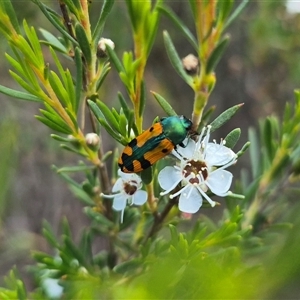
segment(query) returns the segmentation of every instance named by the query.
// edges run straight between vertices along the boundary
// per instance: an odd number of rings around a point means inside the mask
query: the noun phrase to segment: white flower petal
[[[120,191],[124,190],[123,189],[123,182],[122,178],[118,178],[113,187],[112,190],[113,193]]]
[[[186,138],[183,142],[183,144],[186,146],[184,147],[177,146],[176,150],[182,157],[187,158],[192,158],[194,153],[196,144],[195,141],[190,138]]]
[[[168,190],[174,186],[175,185],[176,186],[182,179],[182,175],[180,171],[180,170],[170,166],[168,166],[161,170],[158,176],[158,181],[162,189],[167,190]]]
[[[118,170],[118,174],[123,180],[124,181],[137,181],[138,185],[139,183],[140,185],[141,179],[137,174],[133,173],[125,173],[120,170]]]
[[[113,209],[117,211],[121,211],[125,209],[127,200],[128,199],[128,195],[124,194],[120,194],[116,195],[116,196],[113,201],[113,206],[112,204]]]
[[[236,155],[231,149],[220,144],[212,143],[208,143],[205,150],[205,161],[211,166],[222,166],[228,163],[233,160],[236,156]]]
[[[143,205],[147,200],[147,192],[143,190],[138,190],[138,192],[137,190],[133,196],[132,200],[133,204],[138,205]]]
[[[202,204],[202,197],[197,188],[192,185],[188,188],[180,195],[178,207],[180,211],[187,213],[196,213],[200,208]]]
[[[209,175],[206,181],[207,186],[208,186],[213,193],[220,196],[224,196],[228,191],[231,185],[233,176],[230,172],[222,169],[218,169],[209,174]]]

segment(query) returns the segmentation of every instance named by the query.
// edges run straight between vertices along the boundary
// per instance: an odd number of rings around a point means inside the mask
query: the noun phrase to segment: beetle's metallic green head
[[[192,126],[192,122],[190,120],[183,116],[170,116],[172,117],[163,118],[161,121],[164,131],[165,137],[169,139],[174,145],[175,146],[181,143],[185,139],[188,134],[188,133]]]

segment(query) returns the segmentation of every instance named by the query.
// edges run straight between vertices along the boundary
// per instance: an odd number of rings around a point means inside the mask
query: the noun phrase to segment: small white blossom
[[[115,183],[112,189],[113,195],[106,195],[101,192],[101,196],[108,198],[113,198],[113,209],[117,211],[121,211],[121,222],[123,222],[123,218],[124,212],[127,202],[131,205],[142,205],[146,202],[147,198],[147,191],[141,190],[142,186],[142,180],[137,174],[133,173],[128,174],[122,172],[118,169],[118,175],[120,176]]]
[[[85,140],[86,142],[89,147],[99,148],[100,143],[100,139],[99,136],[95,133],[88,133],[87,135],[86,133]]]
[[[107,45],[114,50],[115,46],[114,42],[110,39],[105,38],[101,38],[98,43],[97,52],[98,57],[101,58],[106,57],[107,55],[106,51],[106,47]]]
[[[210,131],[210,126],[203,129],[201,134],[197,142],[191,139],[188,140],[185,148],[179,147],[173,153],[176,157],[180,159],[180,166],[167,166],[159,173],[158,178],[159,184],[166,191],[161,193],[162,196],[169,193],[181,182],[181,189],[170,195],[170,199],[180,195],[178,204],[179,210],[185,213],[194,213],[198,211],[202,205],[204,197],[213,207],[217,204],[205,193],[209,190],[214,194],[220,196],[225,196],[229,193],[229,189],[231,185],[233,176],[230,172],[224,169],[235,163],[237,159],[237,155],[230,149],[224,146],[224,141],[219,144],[213,143],[209,143]],[[207,135],[203,138],[204,133],[207,128]]]

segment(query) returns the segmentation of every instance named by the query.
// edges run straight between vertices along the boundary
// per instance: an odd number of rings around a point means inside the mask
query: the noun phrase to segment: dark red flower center
[[[130,181],[129,181],[125,183],[124,184],[124,191],[129,195],[133,195],[137,190],[138,185],[137,181],[133,180],[132,180]]]
[[[192,184],[197,183],[195,184],[199,184],[200,182],[198,177],[197,177],[200,173],[201,175],[201,176],[204,180],[208,177],[207,166],[204,161],[199,161],[191,160],[189,161],[188,161],[183,171],[183,174],[185,178],[188,178],[189,176],[189,182]],[[190,176],[193,172],[194,176]]]

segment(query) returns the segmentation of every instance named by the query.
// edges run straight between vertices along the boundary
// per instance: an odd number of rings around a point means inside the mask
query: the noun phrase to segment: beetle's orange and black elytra
[[[192,125],[192,122],[183,116],[173,116],[171,117],[163,118],[161,121],[154,124],[147,130],[132,140],[124,149],[118,161],[118,164],[121,170],[126,173],[139,172],[151,166],[160,159],[169,154],[179,143],[180,145],[187,135]]]

